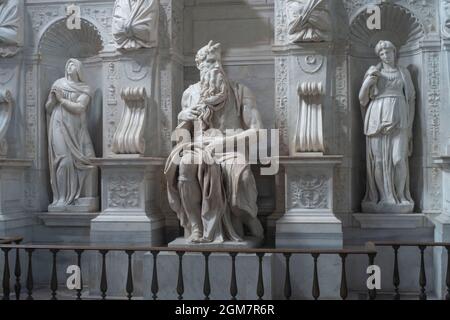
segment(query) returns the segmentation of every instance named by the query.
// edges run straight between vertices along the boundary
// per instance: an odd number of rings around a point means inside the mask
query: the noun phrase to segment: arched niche
[[[66,24],[67,19],[60,19],[49,26],[40,39],[38,47],[38,51],[42,59],[57,57],[75,57],[79,59],[93,57],[97,55],[102,51],[104,46],[102,37],[96,26],[92,23],[85,19],[81,19],[81,28],[70,30]]]
[[[99,55],[103,50],[105,42],[98,28],[91,22],[85,19],[81,19],[81,28],[72,30],[68,29],[65,18],[53,22],[43,33],[38,43],[37,90],[39,97],[39,106],[42,116],[39,124],[43,132],[47,132],[47,124],[48,120],[45,114],[45,104],[51,87],[54,82],[65,75],[65,65],[68,59],[75,58],[83,62],[84,68],[85,82],[92,88],[93,96],[87,116],[89,131],[94,144],[96,155],[101,157],[102,153],[102,114],[103,96],[102,92],[103,82],[103,70],[102,61]],[[43,167],[48,166],[47,151],[47,135],[40,135],[40,145],[41,155],[40,162]]]
[[[364,197],[365,188],[366,166],[365,158],[366,154],[365,137],[363,131],[363,120],[358,95],[365,74],[369,67],[378,64],[379,60],[374,49],[379,40],[388,40],[396,45],[398,52],[398,64],[408,68],[412,75],[417,93],[416,113],[414,127],[414,156],[410,159],[411,189],[416,205],[416,211],[421,211],[422,207],[423,185],[423,147],[426,142],[422,135],[425,113],[422,98],[421,88],[426,76],[422,68],[424,53],[422,49],[422,41],[426,33],[423,25],[417,17],[408,9],[400,5],[389,3],[379,4],[381,16],[381,29],[370,30],[367,25],[367,21],[370,15],[368,11],[369,6],[362,8],[353,18],[350,22],[348,39],[350,47],[349,56],[349,73],[350,103],[352,115],[352,138],[354,166],[353,172],[357,173],[354,180],[356,190],[361,190],[359,201]]]
[[[352,54],[356,56],[359,55],[366,56],[371,55],[375,57],[374,49],[379,40],[389,40],[397,46],[402,52],[413,50],[418,48],[420,40],[425,36],[424,28],[418,18],[410,11],[406,8],[399,5],[384,3],[379,5],[381,17],[381,28],[370,30],[366,24],[372,14],[367,11],[368,7],[361,9],[358,14],[354,17],[350,23],[350,34],[349,38],[352,48]]]

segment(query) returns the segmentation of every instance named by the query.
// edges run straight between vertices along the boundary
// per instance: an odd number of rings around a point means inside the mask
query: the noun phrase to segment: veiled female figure
[[[89,159],[95,157],[93,145],[87,127],[86,112],[91,99],[91,91],[89,86],[83,82],[82,62],[71,58],[66,64],[65,71],[65,77],[58,80],[53,84],[46,105],[46,109],[49,116],[48,133],[49,153],[50,175],[53,194],[53,202],[49,208],[58,209],[64,209],[69,205],[77,205],[80,198],[92,198],[96,196],[97,170],[91,163]]]
[[[364,131],[367,143],[367,190],[362,206],[363,212],[378,213],[409,213],[413,211],[414,203],[410,193],[410,187],[409,158],[412,154],[412,131],[415,112],[415,90],[409,71],[405,68],[396,65],[396,47],[390,41],[380,41],[375,49],[382,62],[376,66],[372,66],[366,73],[359,97],[363,109],[364,125]]]

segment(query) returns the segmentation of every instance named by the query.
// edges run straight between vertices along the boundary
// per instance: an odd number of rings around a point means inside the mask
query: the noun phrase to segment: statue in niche
[[[287,4],[288,30],[289,43],[310,42],[318,42],[330,40],[330,35],[331,25],[330,21],[331,17],[328,9],[326,0],[288,0]]]
[[[142,48],[152,48],[157,46],[158,36],[159,12],[159,0],[116,0],[113,14],[112,29],[114,39],[120,49],[127,50],[136,50]]]
[[[0,91],[0,157],[6,157],[8,150],[8,145],[6,140],[6,136],[9,126],[14,106],[14,103],[12,95],[10,91],[6,89],[5,93]]]
[[[75,210],[77,206],[81,211],[95,210],[95,203],[97,196],[97,168],[91,164],[90,159],[95,157],[94,147],[87,128],[86,112],[92,98],[91,88],[83,80],[83,66],[81,62],[75,59],[69,59],[65,67],[65,77],[58,80],[53,84],[45,107],[49,116],[48,129],[48,138],[49,158],[50,180],[53,193],[53,202],[49,207],[49,211],[64,211],[70,209]]]
[[[220,243],[227,242],[249,244],[244,237],[246,229],[253,240],[259,241],[263,239],[264,230],[257,217],[258,212],[256,183],[249,164],[241,161],[237,152],[222,151],[225,141],[235,141],[256,133],[261,127],[261,119],[256,107],[256,100],[249,89],[228,79],[222,67],[221,45],[212,42],[199,50],[196,56],[196,65],[200,72],[200,82],[189,87],[184,93],[182,99],[182,110],[178,117],[180,123],[178,129],[184,129],[189,137],[189,142],[184,141],[175,147],[166,164],[165,173],[168,183],[168,195],[170,206],[176,213],[185,232],[185,237],[188,243]],[[225,135],[225,130],[234,130],[232,135]]]
[[[371,66],[366,75],[359,96],[362,108],[367,146],[367,188],[365,197],[362,204],[363,211],[369,213],[411,213],[414,208],[414,202],[410,193],[410,184],[409,161],[413,151],[413,125],[415,113],[416,94],[410,73],[406,68],[398,66],[396,57],[397,49],[390,41],[380,41],[377,45],[375,50],[382,62],[376,66]]]
[[[22,19],[23,1],[21,0],[0,0],[0,57],[9,57],[15,55],[19,50],[23,43],[23,23]]]

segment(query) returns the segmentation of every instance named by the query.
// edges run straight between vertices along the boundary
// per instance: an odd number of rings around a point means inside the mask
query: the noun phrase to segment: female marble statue
[[[135,50],[141,48],[151,48],[157,46],[159,15],[159,0],[116,0],[114,8],[112,27],[114,39],[120,49],[129,50]]]
[[[288,27],[288,35],[290,43],[305,42],[313,42],[324,41],[328,39],[331,27],[330,22],[330,15],[328,10],[326,1],[322,0],[288,0],[287,5]]]
[[[65,71],[65,77],[58,80],[53,84],[46,104],[46,108],[50,118],[48,128],[49,157],[51,185],[53,193],[53,202],[49,209],[63,209],[70,205],[78,205],[77,200],[84,197],[94,197],[96,190],[89,190],[95,188],[97,171],[91,164],[89,159],[95,157],[94,148],[87,127],[86,112],[92,96],[90,88],[83,80],[82,62],[71,58],[66,64]]]
[[[415,89],[409,71],[405,68],[396,65],[396,48],[390,41],[380,41],[375,49],[382,62],[376,66],[371,66],[366,75],[359,96],[363,111],[364,123],[364,132],[367,138],[367,190],[362,206],[364,212],[377,213],[411,213],[414,207],[414,202],[410,194],[409,158],[412,154],[412,131],[415,112]]]

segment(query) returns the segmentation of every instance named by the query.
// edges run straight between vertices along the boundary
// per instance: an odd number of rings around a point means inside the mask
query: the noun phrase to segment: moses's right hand
[[[193,121],[197,120],[201,113],[200,111],[193,109],[185,109],[179,114],[178,119],[181,121]]]

